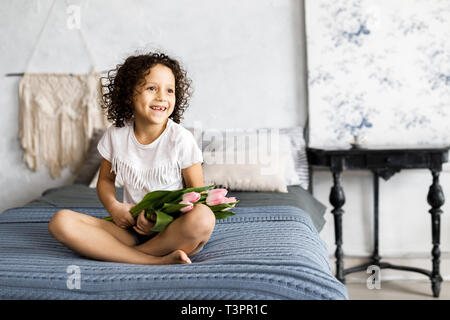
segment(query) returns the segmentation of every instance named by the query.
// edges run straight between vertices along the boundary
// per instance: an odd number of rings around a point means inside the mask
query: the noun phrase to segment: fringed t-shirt
[[[102,157],[112,163],[111,171],[124,183],[123,198],[124,203],[138,204],[148,192],[159,190],[177,190],[183,188],[183,179],[181,170],[194,164],[203,162],[202,153],[192,133],[169,118],[165,129],[158,138],[151,143],[145,145],[138,142],[133,129],[133,123],[129,123],[120,128],[113,126],[109,127],[99,142],[98,149]]]

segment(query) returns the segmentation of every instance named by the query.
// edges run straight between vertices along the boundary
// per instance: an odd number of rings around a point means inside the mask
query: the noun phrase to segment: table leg
[[[445,198],[442,189],[439,183],[439,171],[432,170],[433,182],[429,189],[427,200],[432,208],[428,211],[431,213],[432,223],[432,241],[433,245],[432,254],[432,272],[431,276],[432,288],[434,297],[439,297],[441,284],[443,280],[440,274],[440,247],[439,249],[440,241],[440,215],[442,214],[442,210],[439,208],[444,204]]]
[[[374,233],[373,237],[374,241],[374,250],[372,256],[372,262],[375,266],[380,264],[380,260],[381,258],[379,254],[379,175],[377,171],[373,171],[373,175],[374,195]]]
[[[342,187],[340,184],[340,179],[341,171],[333,171],[333,186],[330,193],[329,200],[334,208],[331,212],[334,216],[335,230],[335,240],[336,248],[335,252],[336,262],[336,278],[343,283],[345,282],[343,271],[343,260],[342,237],[342,216],[344,212],[342,208],[345,202],[345,195]]]

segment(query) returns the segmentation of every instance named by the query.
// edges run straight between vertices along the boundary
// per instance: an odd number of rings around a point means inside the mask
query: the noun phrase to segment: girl
[[[48,225],[49,231],[53,237],[71,249],[86,257],[99,260],[138,264],[162,264],[191,263],[190,256],[198,252],[209,239],[215,225],[215,215],[206,205],[196,204],[193,209],[172,222],[164,231],[157,233],[151,231],[155,221],[146,220],[143,210],[136,222],[128,211],[149,192],[155,190],[174,190],[186,187],[203,187],[202,154],[192,134],[179,124],[182,115],[187,107],[190,94],[190,81],[177,61],[160,52],[128,57],[124,63],[108,73],[108,82],[105,86],[107,92],[103,94],[104,107],[107,111],[108,118],[114,125],[108,128],[97,146],[102,158],[97,188],[98,197],[115,222],[110,222],[70,210],[60,210],[54,215]],[[115,185],[116,176],[120,177],[124,185],[123,203],[116,200]]]

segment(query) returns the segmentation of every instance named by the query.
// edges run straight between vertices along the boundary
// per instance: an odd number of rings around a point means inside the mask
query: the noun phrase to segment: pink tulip
[[[212,206],[224,203],[225,197],[219,194],[220,195],[208,195],[208,197],[206,199],[206,203],[208,206]]]
[[[182,198],[182,201],[186,201],[191,203],[195,203],[200,200],[201,195],[199,193],[195,192],[187,192],[189,193],[185,193]]]
[[[224,203],[228,203],[226,204],[235,202],[238,200],[234,197],[226,197],[225,196],[223,204]],[[231,208],[224,208],[222,211],[226,211],[229,210],[234,207],[235,207],[236,204],[233,204]]]
[[[180,201],[179,204],[184,204],[188,205],[181,208],[180,209],[181,212],[183,213],[188,212],[193,209],[194,205],[194,204],[188,201]]]
[[[228,191],[225,189],[213,189],[208,191],[208,195],[220,195],[224,197],[226,196],[224,195],[226,195]]]
[[[226,195],[228,191],[225,189],[213,189],[208,192],[208,195],[206,199],[206,204],[210,206],[216,205],[224,203],[225,199],[225,195]]]
[[[232,203],[237,201],[238,200],[234,197],[230,197],[226,198],[225,196],[225,202],[223,203]],[[235,204],[233,204],[233,206],[234,208]]]

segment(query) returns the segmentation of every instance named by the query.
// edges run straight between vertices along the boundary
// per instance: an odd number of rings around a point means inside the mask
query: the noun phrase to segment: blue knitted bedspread
[[[193,263],[188,265],[136,265],[89,260],[76,254],[54,239],[47,230],[49,220],[59,208],[51,207],[25,207],[9,209],[0,215],[0,299],[7,299],[216,299],[259,299],[263,300],[280,299],[348,299],[347,288],[332,275],[326,246],[315,229],[308,214],[300,209],[291,206],[235,207],[236,216],[217,221],[213,234],[204,249],[191,258]],[[108,215],[103,208],[72,207],[70,209],[97,217]]]

